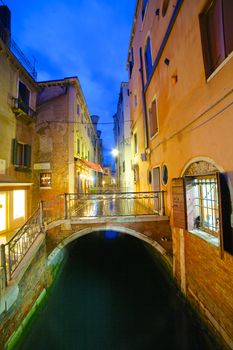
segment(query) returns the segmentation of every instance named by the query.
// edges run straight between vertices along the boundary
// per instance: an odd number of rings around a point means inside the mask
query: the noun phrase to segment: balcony
[[[29,107],[30,106],[21,100],[22,99],[12,97],[12,109],[16,117],[17,118],[23,120],[28,124],[36,121],[36,113],[33,109]]]
[[[37,80],[37,72],[35,69],[35,63],[30,62],[29,60],[21,50],[13,39],[12,39],[10,34],[8,30],[3,27],[5,27],[3,23],[1,21],[0,24],[0,38],[8,48],[18,61],[26,70],[35,81]]]

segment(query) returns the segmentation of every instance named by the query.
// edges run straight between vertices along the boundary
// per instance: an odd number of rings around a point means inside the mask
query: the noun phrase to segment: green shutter
[[[31,145],[25,144],[24,147],[24,165],[29,168],[31,167]]]
[[[15,165],[17,165],[17,141],[18,140],[14,139],[12,141],[12,163]]]

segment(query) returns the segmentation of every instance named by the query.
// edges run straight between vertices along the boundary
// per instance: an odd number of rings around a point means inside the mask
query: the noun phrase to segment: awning
[[[86,160],[80,159],[78,160],[84,165],[90,168],[90,169],[95,171],[96,172],[103,173],[103,170],[100,164],[91,162]]]

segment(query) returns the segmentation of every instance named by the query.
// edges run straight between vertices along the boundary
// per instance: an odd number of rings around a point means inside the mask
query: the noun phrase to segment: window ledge
[[[207,79],[208,80],[206,80],[208,84],[215,76],[225,65],[228,61],[232,59],[233,55],[233,50],[225,59],[215,70]]]
[[[220,239],[217,237],[212,236],[214,235],[208,234],[208,233],[198,229],[193,229],[195,230],[190,230],[189,232],[203,239],[209,243],[217,247],[221,246],[220,245]]]

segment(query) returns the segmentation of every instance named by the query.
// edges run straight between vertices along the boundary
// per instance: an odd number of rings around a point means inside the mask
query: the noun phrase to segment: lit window
[[[219,210],[218,199],[217,180],[214,176],[212,177],[206,177],[186,178],[186,185],[187,205],[188,227],[190,231],[195,231],[197,232],[202,231],[214,236],[219,237]]]
[[[146,76],[146,77],[148,81],[152,73],[153,66],[152,62],[151,45],[150,37],[148,37],[145,51],[145,60]]]
[[[233,50],[233,28],[232,21],[233,5],[233,1],[229,0],[215,0],[207,3],[208,5],[200,16],[200,20],[202,40],[202,44],[205,68],[207,79],[224,60]]]
[[[15,220],[19,218],[21,218],[25,216],[25,191],[23,190],[14,190],[13,193],[13,219]]]

